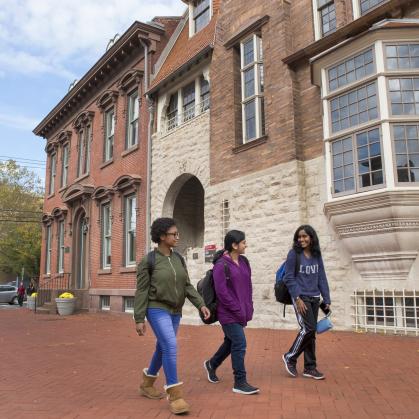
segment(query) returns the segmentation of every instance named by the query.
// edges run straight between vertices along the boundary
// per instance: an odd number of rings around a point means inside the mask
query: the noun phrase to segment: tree
[[[19,274],[24,266],[26,274],[33,277],[39,275],[41,240],[41,223],[43,190],[41,181],[35,173],[17,164],[12,160],[0,163],[0,271],[7,273]]]

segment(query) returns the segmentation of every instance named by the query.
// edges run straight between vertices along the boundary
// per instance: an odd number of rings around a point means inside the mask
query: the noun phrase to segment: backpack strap
[[[147,261],[149,277],[151,278],[152,275],[154,270],[156,257],[155,250],[151,250],[147,255]]]
[[[296,277],[300,268],[301,258],[301,254],[298,252],[296,252],[296,261],[294,275]]]

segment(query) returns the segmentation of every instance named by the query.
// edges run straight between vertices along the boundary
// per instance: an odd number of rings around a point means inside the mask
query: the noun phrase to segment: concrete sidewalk
[[[218,347],[222,339],[222,332],[219,327],[199,326],[181,326],[179,333],[179,377],[185,384],[185,399],[193,406],[189,418],[363,418],[419,418],[419,338],[357,334],[348,332],[330,332],[318,337],[318,368],[327,375],[324,382],[301,377],[294,379],[285,374],[281,357],[295,338],[295,331],[259,329],[247,329],[248,349],[246,359],[249,382],[261,388],[261,393],[253,396],[245,396],[232,393],[231,363],[228,359],[218,372],[222,382],[216,385],[208,383],[202,364]],[[165,399],[157,401],[142,398],[137,391],[141,369],[148,365],[155,343],[154,337],[149,328],[146,336],[141,338],[136,335],[132,318],[128,315],[98,314],[81,314],[68,317],[35,314],[25,309],[0,311],[0,418],[10,419],[19,418],[174,418],[170,413]],[[163,371],[156,384],[164,386]]]

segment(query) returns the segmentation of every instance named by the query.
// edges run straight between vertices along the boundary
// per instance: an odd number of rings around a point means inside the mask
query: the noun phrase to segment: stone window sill
[[[135,273],[136,271],[136,266],[129,266],[127,267],[122,267],[119,269],[119,273]]]
[[[106,161],[99,166],[100,169],[102,169],[108,166],[113,163],[113,162],[114,161],[112,157],[111,159]]]
[[[86,173],[84,174],[79,177],[75,179],[73,183],[76,183],[88,177],[89,175],[89,173]]]
[[[61,193],[65,191],[68,187],[66,184],[65,186],[61,187],[58,192]]]
[[[138,143],[136,144],[130,148],[126,150],[121,153],[121,156],[124,157],[128,155],[137,150],[138,150],[139,146]]]
[[[235,154],[239,153],[260,145],[266,143],[267,139],[268,139],[267,134],[263,136],[258,138],[247,143],[239,145],[233,148],[232,152]]]
[[[112,270],[110,268],[108,269],[104,268],[106,269],[99,269],[97,272],[98,275],[107,275],[112,274]]]
[[[47,196],[47,199],[49,199],[55,196],[55,192],[52,193]]]

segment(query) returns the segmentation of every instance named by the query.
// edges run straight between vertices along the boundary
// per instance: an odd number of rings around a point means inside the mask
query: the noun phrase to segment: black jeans
[[[307,312],[303,315],[298,312],[295,302],[294,303],[294,308],[300,328],[300,330],[293,344],[287,353],[284,355],[287,361],[293,364],[296,364],[298,358],[303,351],[304,353],[304,369],[310,370],[316,368],[316,356],[315,352],[316,336],[316,332],[320,298],[314,297],[300,296],[307,308]]]
[[[244,361],[246,350],[246,339],[243,326],[237,323],[232,324],[222,325],[222,328],[225,336],[222,344],[220,347],[210,360],[210,364],[213,369],[218,368],[227,357],[231,354],[231,358],[235,384],[240,384],[246,381],[246,373]]]

